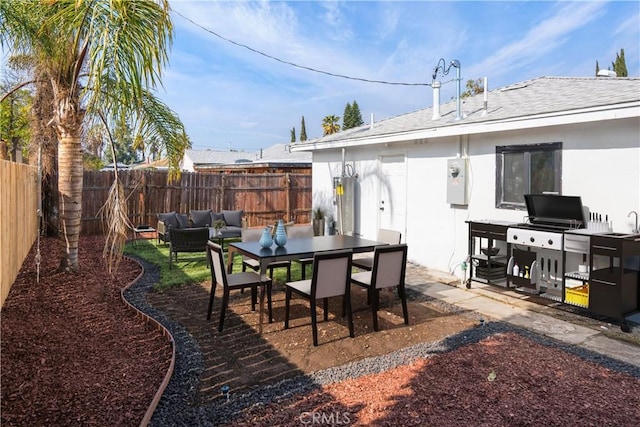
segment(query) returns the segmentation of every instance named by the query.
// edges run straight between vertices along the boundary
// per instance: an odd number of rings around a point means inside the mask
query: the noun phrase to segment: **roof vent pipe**
[[[434,83],[437,76],[438,72],[441,72],[443,76],[447,75],[452,67],[456,68],[456,101],[456,115],[455,120],[459,120],[462,118],[461,109],[461,65],[459,60],[455,59],[451,61],[447,67],[446,62],[442,57],[438,62],[437,66],[433,69],[432,80]]]
[[[488,77],[485,76],[484,79],[483,100],[483,110],[482,115],[484,116],[488,114]]]
[[[370,130],[373,130],[374,126],[374,113],[371,113],[370,128]]]
[[[438,120],[441,118],[440,109],[440,91],[441,83],[438,81],[433,81],[432,85],[433,93],[433,111],[432,120]]]

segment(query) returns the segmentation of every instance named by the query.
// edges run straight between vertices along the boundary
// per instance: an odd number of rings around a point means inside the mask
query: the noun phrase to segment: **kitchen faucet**
[[[629,212],[628,217],[630,217],[633,213],[635,216],[635,226],[633,230],[631,231],[634,233],[639,233],[640,231],[640,230],[638,227],[638,212],[634,211],[630,211],[632,212]]]

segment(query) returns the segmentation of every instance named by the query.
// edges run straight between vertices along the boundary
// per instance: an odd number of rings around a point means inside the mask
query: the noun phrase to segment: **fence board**
[[[0,304],[3,304],[18,273],[38,234],[38,213],[37,171],[33,166],[0,160],[0,272]]]

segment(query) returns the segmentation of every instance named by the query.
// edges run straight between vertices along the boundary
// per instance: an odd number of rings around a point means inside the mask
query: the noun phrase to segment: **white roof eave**
[[[636,117],[640,119],[640,100],[624,104],[617,104],[614,109],[610,106],[589,108],[572,111],[564,111],[553,113],[548,113],[525,117],[515,117],[491,121],[489,112],[487,119],[481,122],[464,123],[464,119],[460,122],[449,126],[435,127],[405,132],[399,132],[391,134],[374,135],[333,141],[315,141],[300,143],[291,146],[292,151],[312,151],[345,148],[359,146],[384,144],[455,136],[508,131],[571,124],[612,120]]]

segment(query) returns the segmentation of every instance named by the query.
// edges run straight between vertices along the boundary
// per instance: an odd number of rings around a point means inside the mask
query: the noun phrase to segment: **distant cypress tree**
[[[295,127],[293,127],[290,131],[290,141],[291,143],[295,143],[296,142],[296,138]]]
[[[304,116],[302,116],[301,122],[300,139],[298,139],[302,142],[307,140],[307,136],[305,122]]]
[[[352,104],[351,111],[353,123],[353,127],[358,127],[363,125],[364,124],[358,103],[354,100]]]
[[[347,103],[344,110],[343,119],[343,124],[342,129],[344,130],[360,126],[364,124],[359,107],[355,99],[351,105],[351,103]]]
[[[343,122],[342,129],[345,130],[352,128],[352,107],[350,103],[347,103],[344,109],[343,118]]]
[[[611,63],[611,66],[607,69],[614,71],[618,77],[628,77],[628,72],[624,53],[624,49],[620,49],[620,53],[616,53],[616,57],[615,61]],[[596,76],[600,69],[598,61],[596,61]]]
[[[615,63],[611,64],[613,65],[613,71],[615,71],[618,77],[627,77],[628,75],[624,53],[624,49],[621,49],[619,55],[617,52],[616,54],[616,58]]]

